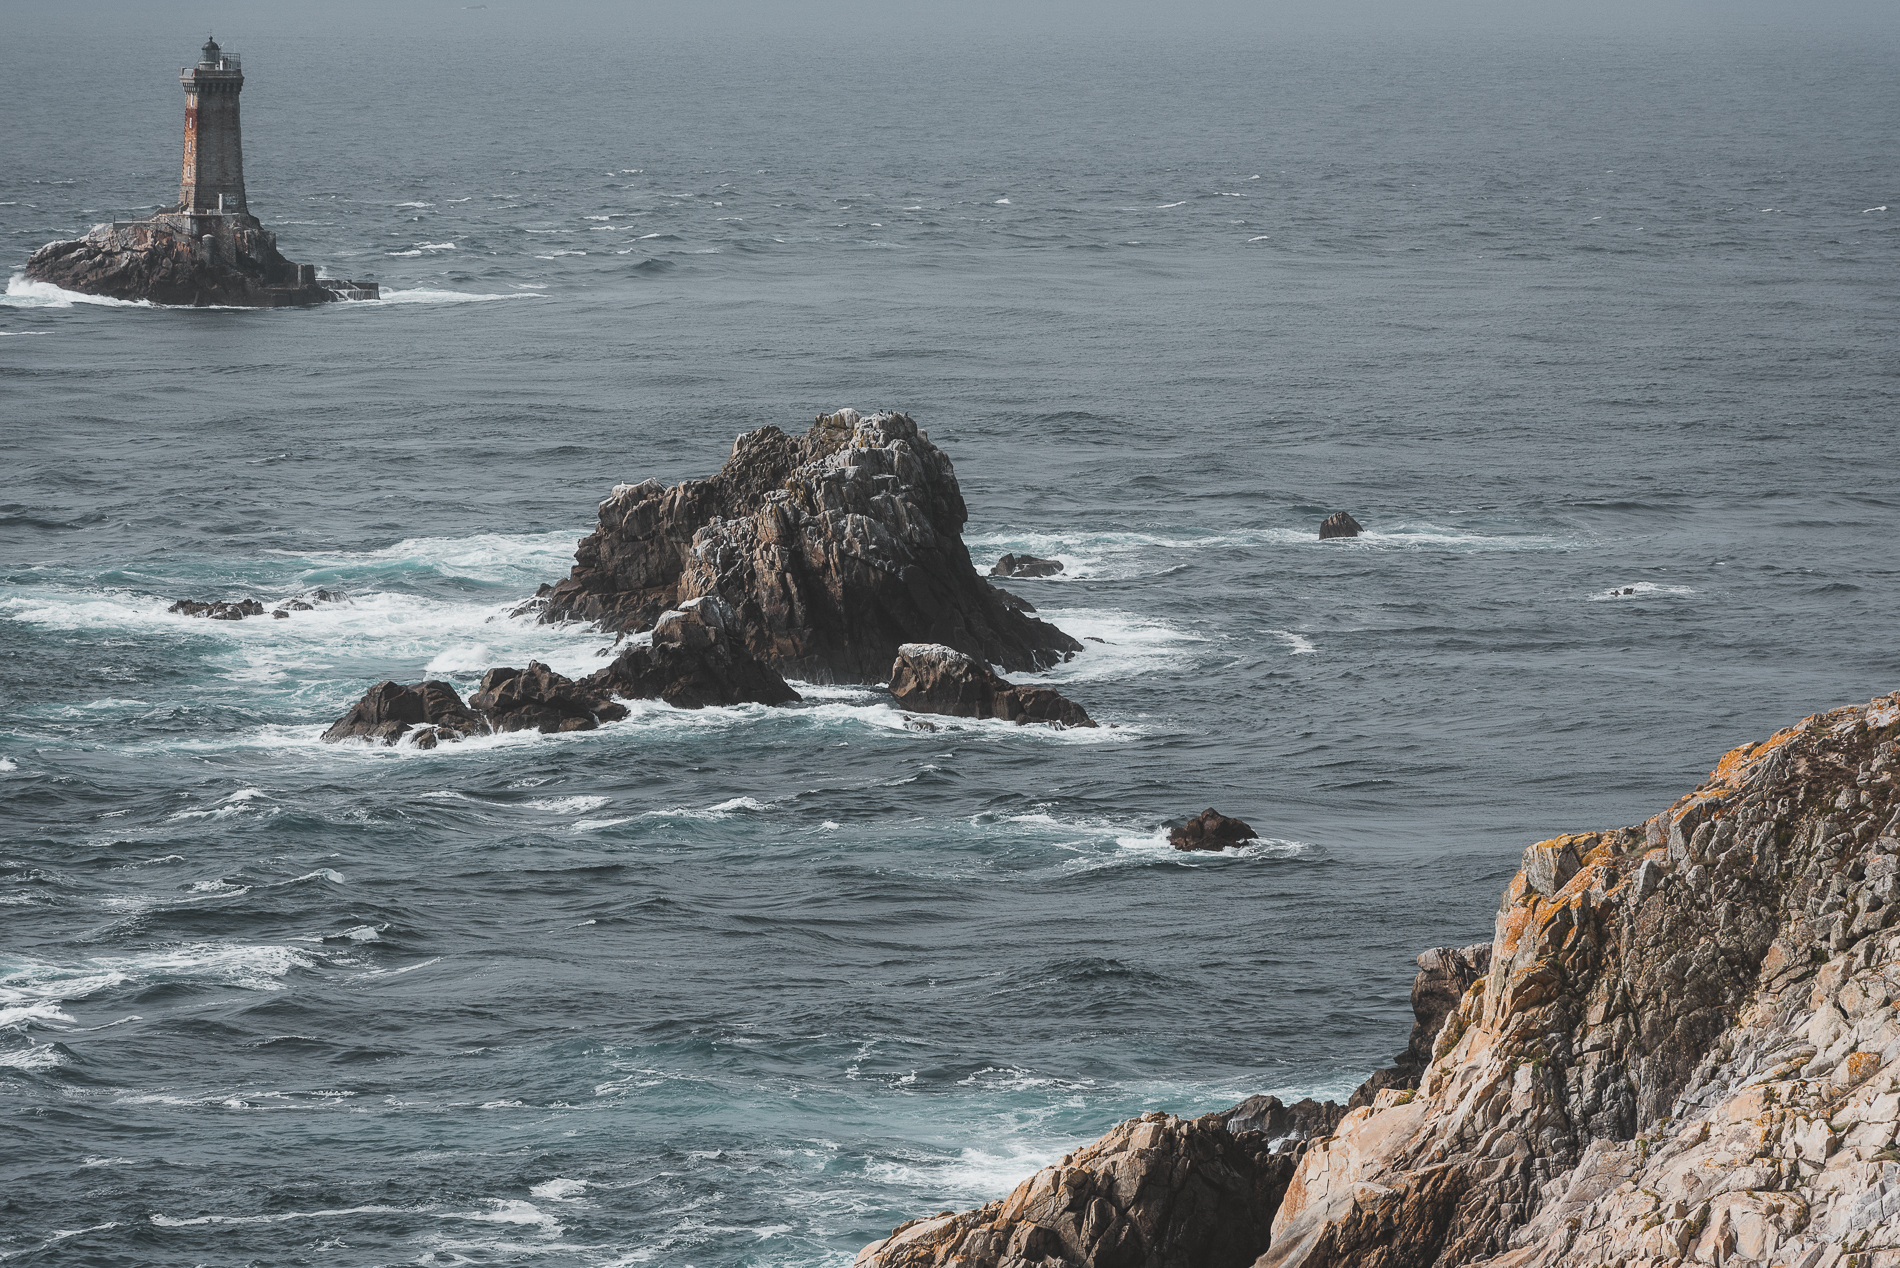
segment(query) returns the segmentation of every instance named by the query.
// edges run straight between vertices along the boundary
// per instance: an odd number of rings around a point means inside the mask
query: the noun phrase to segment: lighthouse
[[[84,237],[48,243],[28,258],[26,278],[80,293],[166,305],[272,307],[380,298],[377,282],[318,278],[315,265],[292,262],[278,251],[275,235],[249,213],[243,171],[238,102],[244,79],[238,57],[207,38],[198,65],[181,69],[180,82],[187,96],[179,202],[143,219],[96,224]]]
[[[182,175],[178,211],[188,214],[247,212],[243,170],[238,99],[245,81],[238,56],[222,50],[214,38],[207,38],[198,65],[181,69],[180,80],[186,96]]]

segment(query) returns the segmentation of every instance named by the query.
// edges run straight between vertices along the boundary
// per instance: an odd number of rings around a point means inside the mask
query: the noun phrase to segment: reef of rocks
[[[908,1225],[859,1254],[859,1266],[1052,1264],[1128,1268],[1178,1263],[1168,1247],[1214,1231],[1175,1217],[1171,1195],[1205,1182],[1226,1195],[1199,1218],[1258,1234],[1265,1205],[1274,1208],[1255,1268],[1532,1268],[1609,1263],[1625,1268],[1896,1268],[1900,1252],[1900,828],[1900,694],[1820,715],[1727,754],[1699,788],[1638,827],[1567,835],[1531,846],[1503,897],[1491,945],[1421,955],[1412,1041],[1394,1069],[1374,1076],[1347,1107],[1309,1109],[1304,1131],[1263,1156],[1256,1145],[1292,1122],[1280,1105],[1251,1103],[1189,1122],[1151,1114],[1033,1176],[1001,1203]],[[1280,1197],[1275,1169],[1289,1149],[1298,1158]],[[1112,1231],[1162,1229],[1157,1239]]]
[[[802,438],[769,427],[738,436],[728,459],[714,477],[665,486],[656,481],[619,485],[599,506],[597,529],[579,543],[571,575],[536,595],[542,621],[584,620],[623,634],[648,630],[662,613],[696,597],[717,596],[727,604],[750,654],[785,675],[812,681],[876,682],[905,642],[940,643],[1009,670],[1034,671],[1069,659],[1082,645],[1054,626],[1034,618],[976,573],[960,534],[968,515],[950,461],[905,414],[842,411],[819,418]]]
[[[249,617],[267,615],[267,610],[260,601],[253,599],[234,601],[201,601],[180,599],[167,608],[167,613],[217,620],[239,620]],[[268,615],[276,619],[287,619],[293,611],[312,611],[319,604],[345,603],[350,602],[342,592],[318,589],[308,595],[295,597],[282,601],[277,608],[268,610]]]
[[[361,739],[374,743],[430,748],[476,735],[531,730],[547,733],[591,730],[629,715],[621,699],[658,699],[682,709],[748,703],[779,705],[801,699],[773,670],[754,659],[730,633],[731,613],[710,597],[663,614],[650,641],[637,642],[620,653],[611,664],[580,680],[572,680],[535,661],[524,670],[507,667],[490,668],[466,703],[447,682],[430,681],[406,686],[389,681],[378,683],[320,737],[327,742]]]
[[[901,644],[889,675],[889,687],[900,708],[941,715],[999,719],[1020,725],[1041,723],[1061,727],[1093,727],[1097,725],[1082,708],[1050,688],[1012,684],[976,658],[941,644]]]
[[[52,242],[33,253],[24,268],[27,278],[79,293],[166,305],[276,307],[378,297],[377,284],[318,280],[313,266],[292,263],[277,250],[275,235],[246,213],[194,214],[173,212],[141,220],[96,225],[82,238]]]

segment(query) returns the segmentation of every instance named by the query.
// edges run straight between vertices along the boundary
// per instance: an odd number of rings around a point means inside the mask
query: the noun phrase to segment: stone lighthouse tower
[[[294,263],[279,252],[274,235],[249,213],[244,182],[238,100],[245,81],[238,58],[207,38],[199,64],[179,72],[186,99],[182,176],[178,203],[143,219],[96,224],[84,237],[48,243],[28,258],[26,277],[79,293],[167,305],[273,307],[380,298],[377,283],[318,278],[315,265]]]
[[[181,69],[180,78],[186,97],[182,180],[178,210],[183,213],[247,212],[241,148],[239,98],[244,82],[238,56],[223,51],[213,38],[206,39],[198,66]]]

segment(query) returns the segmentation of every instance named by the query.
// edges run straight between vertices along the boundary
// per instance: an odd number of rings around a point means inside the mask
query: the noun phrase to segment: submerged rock
[[[1321,540],[1333,538],[1348,538],[1358,536],[1363,530],[1361,525],[1347,512],[1341,511],[1335,513],[1324,520],[1319,527],[1318,535]]]
[[[990,576],[1035,578],[1056,575],[1065,569],[1061,561],[1028,555],[1005,554],[993,565]]]
[[[1727,754],[1701,786],[1643,825],[1560,837],[1533,846],[1505,892],[1490,944],[1421,954],[1411,1040],[1395,1069],[1373,1076],[1347,1106],[1312,1106],[1301,1121],[1271,1098],[1253,1098],[1216,1119],[1240,1142],[1286,1130],[1295,1169],[1282,1195],[1266,1189],[1246,1218],[1274,1207],[1269,1242],[1254,1268],[1389,1266],[1552,1268],[1597,1264],[1835,1268],[1900,1262],[1900,862],[1900,693],[1818,716]],[[1153,1242],[1063,1241],[1072,1204],[1028,1205],[1030,1191],[1093,1194],[1094,1175],[1068,1185],[1066,1166],[1044,1170],[1004,1202],[905,1226],[859,1255],[859,1268],[946,1263],[952,1253],[973,1268],[1047,1260],[1137,1268],[1170,1262]],[[1172,1188],[1229,1178],[1235,1163],[1163,1150]],[[1116,1152],[1144,1120],[1132,1120],[1073,1158]],[[1235,1217],[1214,1211],[1208,1229]]]
[[[1200,850],[1215,851],[1256,839],[1258,835],[1245,821],[1221,815],[1211,807],[1170,832],[1169,841],[1174,849],[1183,851]]]
[[[802,438],[769,427],[741,435],[717,475],[668,487],[653,480],[616,487],[599,508],[599,527],[579,544],[572,574],[535,599],[543,621],[586,620],[612,631],[639,633],[688,600],[713,594],[725,602],[749,652],[782,674],[814,681],[878,681],[904,642],[938,642],[1014,671],[1042,669],[1071,657],[1082,645],[1057,628],[1018,611],[977,574],[959,534],[968,516],[950,461],[905,414],[844,411],[821,417]]]
[[[407,736],[415,747],[428,748],[476,734],[533,730],[545,733],[583,731],[626,718],[630,710],[615,699],[659,699],[683,709],[743,703],[786,704],[801,699],[780,676],[751,656],[731,632],[730,614],[717,599],[707,598],[663,614],[650,643],[631,646],[606,667],[580,680],[572,680],[533,660],[525,669],[491,667],[465,705],[450,685],[436,680],[406,687],[390,682],[379,683],[321,738],[329,742],[359,738],[392,745]]]
[[[978,659],[941,644],[903,643],[889,673],[890,690],[901,708],[927,713],[978,718],[995,718],[1020,724],[1041,723],[1064,727],[1092,727],[1096,725],[1082,708],[1050,688],[1011,684]]]

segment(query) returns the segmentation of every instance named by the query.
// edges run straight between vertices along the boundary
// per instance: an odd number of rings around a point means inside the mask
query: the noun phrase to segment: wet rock
[[[1059,574],[1065,569],[1061,561],[1026,554],[1018,555],[1012,553],[1003,555],[993,566],[989,575],[1005,577],[1038,578]]]
[[[248,616],[263,616],[266,610],[261,603],[253,599],[246,599],[239,602],[178,600],[169,606],[167,611],[171,613],[216,620],[240,620]]]
[[[656,698],[681,709],[747,703],[777,705],[795,702],[801,698],[778,673],[752,656],[747,649],[731,611],[719,598],[709,596],[692,600],[658,618],[649,644],[636,644],[623,651],[610,666],[589,677],[592,687],[628,698]]]
[[[1092,727],[1096,725],[1081,708],[1052,689],[1013,684],[1000,677],[984,662],[945,645],[908,643],[901,646],[890,670],[890,690],[901,708],[920,712],[976,718],[995,718],[1020,724],[1041,723],[1064,727]]]
[[[1037,610],[1029,601],[1002,588],[992,585],[992,589],[1001,603],[1013,610],[1024,613],[1033,613]]]
[[[24,266],[27,278],[79,293],[167,305],[273,307],[329,302],[342,296],[316,280],[314,268],[293,264],[278,251],[275,236],[248,214],[201,215],[162,213],[144,220],[95,225],[83,238],[48,243],[33,254]],[[373,299],[374,283],[357,287]]]
[[[334,743],[355,738],[381,744],[394,744],[413,728],[431,729],[430,748],[437,739],[458,739],[488,730],[486,723],[469,709],[451,685],[433,680],[405,686],[388,680],[372,686],[358,702],[320,737],[324,742]]]
[[[855,1268],[1023,1268],[1027,1265],[1062,1265],[1066,1268],[1244,1268],[1269,1246],[1271,1217],[1295,1164],[1292,1156],[1274,1154],[1265,1133],[1230,1131],[1217,1114],[1187,1121],[1155,1112],[1119,1125],[1099,1140],[1031,1176],[1005,1198],[975,1210],[911,1221],[858,1253]]]
[[[1533,846],[1503,895],[1491,943],[1420,955],[1411,1039],[1397,1066],[1368,1080],[1346,1106],[1289,1107],[1259,1096],[1215,1117],[1234,1140],[1279,1137],[1294,1170],[1274,1213],[1269,1244],[1254,1268],[1351,1268],[1356,1265],[1527,1268],[1598,1264],[1837,1268],[1900,1262],[1900,915],[1900,804],[1891,775],[1900,765],[1900,693],[1817,716],[1724,756],[1702,785],[1641,826],[1564,836]],[[864,1251],[860,1266],[968,1263],[1155,1263],[1153,1242],[1071,1241],[1026,1201],[1032,1191],[1095,1195],[1054,1168],[1050,1179],[977,1210],[913,1223]],[[1234,1164],[1185,1156],[1171,1173],[1177,1186]],[[1129,1138],[1135,1119],[1069,1159]],[[999,1236],[1013,1260],[990,1259]]]
[[[903,642],[939,642],[1007,669],[1036,670],[1067,660],[1082,645],[1059,630],[1016,609],[976,573],[960,535],[968,514],[950,462],[906,414],[841,412],[820,417],[805,435],[793,438],[773,426],[741,435],[717,475],[668,487],[653,480],[617,486],[600,505],[598,528],[578,544],[573,572],[539,598],[542,621],[585,620],[615,632],[639,633],[688,600],[713,594],[728,606],[749,653],[784,675],[815,681],[877,682]]]
[[[1171,830],[1168,840],[1174,849],[1183,851],[1200,850],[1215,851],[1256,839],[1258,834],[1244,821],[1222,815],[1211,807],[1184,824]]]
[[[546,733],[593,730],[603,721],[616,721],[628,715],[625,706],[611,701],[610,694],[590,679],[576,682],[533,660],[523,671],[508,667],[491,668],[484,674],[479,691],[469,697],[469,707],[480,714],[491,730],[498,732],[533,730]]]
[[[1363,531],[1362,526],[1347,512],[1339,511],[1326,518],[1319,527],[1318,534],[1320,539],[1357,537]]]

